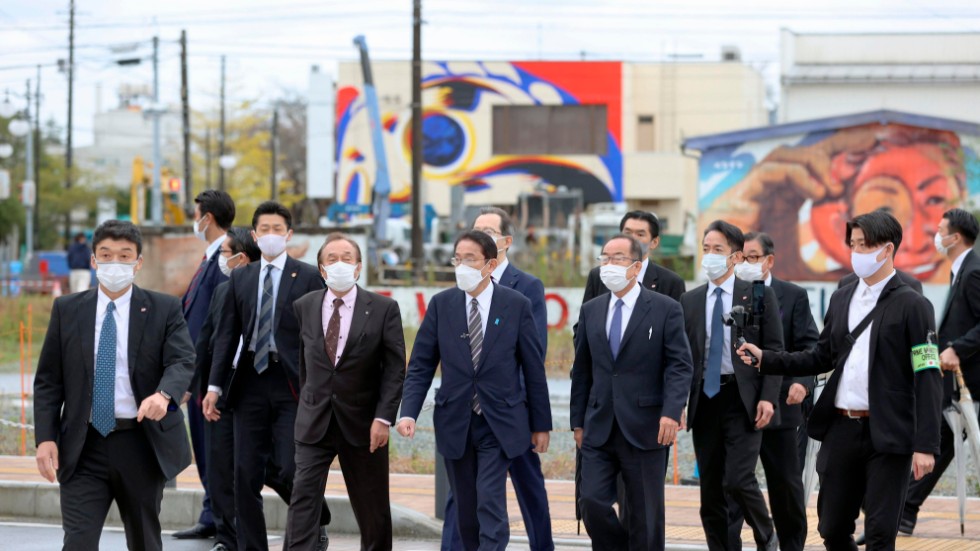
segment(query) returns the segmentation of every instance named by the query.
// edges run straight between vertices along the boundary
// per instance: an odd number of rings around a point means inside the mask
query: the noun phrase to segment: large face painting
[[[540,183],[582,190],[585,203],[622,199],[621,111],[622,65],[617,62],[453,62],[425,64],[423,78],[423,176],[432,194],[439,193],[438,186],[464,186],[467,192],[493,191],[492,199],[500,202],[507,196],[512,203],[517,193]],[[493,107],[499,105],[597,105],[606,105],[605,154],[599,155],[494,155],[493,150]],[[344,204],[370,204],[376,164],[367,128],[369,124],[363,91],[357,86],[342,85],[337,92],[337,198]],[[395,204],[409,201],[411,185],[411,109],[406,101],[396,109],[383,106],[381,115],[387,159],[392,183],[391,200]],[[379,79],[378,96],[388,95],[383,79]],[[409,97],[407,83],[402,83],[401,97]]]
[[[925,282],[948,282],[949,261],[934,248],[933,240],[943,213],[953,207],[970,208],[980,191],[980,163],[976,157],[980,140],[975,136],[897,124],[873,124],[769,140],[754,141],[706,150],[700,160],[699,179],[700,228],[721,217],[747,231],[765,231],[773,237],[776,245],[776,274],[792,280],[835,280],[850,271],[850,251],[845,243],[846,223],[853,216],[886,207],[903,225],[903,239],[895,260],[896,267]]]

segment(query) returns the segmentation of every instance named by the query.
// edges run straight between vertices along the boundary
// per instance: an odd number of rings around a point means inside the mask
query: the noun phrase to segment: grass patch
[[[31,372],[39,354],[49,321],[53,299],[49,296],[30,295],[17,297],[6,297],[0,298],[0,372],[15,372],[19,371],[20,351],[20,323],[25,325],[25,348],[29,331],[31,339],[30,356],[32,361]]]

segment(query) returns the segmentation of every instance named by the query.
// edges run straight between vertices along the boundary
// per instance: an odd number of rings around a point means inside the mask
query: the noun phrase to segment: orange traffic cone
[[[61,285],[60,280],[55,280],[52,292],[52,297],[55,298],[62,296],[62,289]]]

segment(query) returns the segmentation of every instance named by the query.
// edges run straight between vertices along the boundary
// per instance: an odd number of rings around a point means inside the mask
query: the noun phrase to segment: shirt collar
[[[641,264],[641,269],[638,278],[641,282],[644,279],[648,269],[649,269],[650,261],[648,257],[644,258]]]
[[[965,256],[972,250],[972,247],[962,252],[953,262],[951,268],[954,277],[958,277],[960,269],[965,260]]]
[[[280,270],[284,270],[285,263],[288,255],[285,251],[282,253],[272,261],[267,261],[263,255],[261,258],[261,264],[260,271],[264,271],[267,265],[271,264]]]
[[[205,254],[206,258],[210,260],[213,256],[220,248],[221,245],[227,237],[226,233],[221,235],[209,244],[206,250]]]
[[[479,304],[479,306],[482,311],[489,312],[493,291],[495,284],[491,282],[480,294],[475,297]],[[467,311],[469,311],[469,306],[470,302],[473,297],[468,293],[465,293],[467,306]]]
[[[866,291],[870,291],[870,295],[877,300],[880,296],[883,290],[890,280],[896,275],[896,271],[893,269],[891,273],[881,281],[871,286],[867,285],[864,279],[859,278],[859,282],[856,291],[858,296],[860,297],[865,295]]]
[[[121,296],[114,300],[109,298],[104,292],[100,285],[98,288],[98,309],[103,312],[107,307],[109,302],[114,302],[117,311],[128,306],[131,300],[133,291],[133,286],[131,285],[127,291]]]
[[[333,291],[328,288],[326,297],[328,304],[333,304],[333,301],[337,298],[341,298],[344,306],[352,309],[357,296],[357,285],[355,285],[342,297],[338,297]]]
[[[491,275],[493,277],[494,281],[501,282],[504,273],[506,269],[509,265],[509,261],[506,257],[502,262],[498,264],[497,268],[494,269]]]
[[[765,280],[765,285],[768,286],[766,287],[771,286],[772,280],[773,279],[772,276],[771,271],[770,271]]]
[[[624,302],[624,306],[632,310],[640,294],[641,286],[639,282],[636,282],[630,290],[621,298]],[[611,297],[611,304],[615,304],[617,297],[613,294]]]
[[[720,287],[726,293],[733,296],[735,278],[734,273],[719,286],[715,284],[713,281],[709,280],[708,283],[708,295],[714,293],[715,288]]]

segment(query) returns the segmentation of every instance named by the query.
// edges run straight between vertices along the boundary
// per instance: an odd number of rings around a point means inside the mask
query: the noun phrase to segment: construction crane
[[[391,186],[383,140],[382,126],[376,90],[374,84],[366,40],[363,35],[358,35],[353,42],[359,50],[364,81],[363,85],[376,164],[376,172],[373,190],[373,206],[372,210],[375,242],[375,251],[387,241],[386,224],[391,212],[389,198]]]

